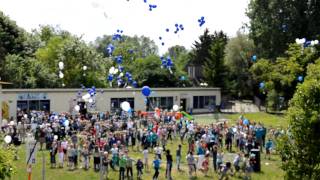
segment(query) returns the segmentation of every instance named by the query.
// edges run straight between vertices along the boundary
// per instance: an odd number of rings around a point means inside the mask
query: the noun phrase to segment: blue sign
[[[21,93],[17,95],[17,99],[20,100],[47,100],[48,98],[48,97],[47,93]]]

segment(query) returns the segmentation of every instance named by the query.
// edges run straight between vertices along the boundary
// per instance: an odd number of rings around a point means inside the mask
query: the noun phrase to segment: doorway
[[[181,109],[182,111],[186,111],[186,99],[184,98],[182,99],[180,99],[180,103]]]

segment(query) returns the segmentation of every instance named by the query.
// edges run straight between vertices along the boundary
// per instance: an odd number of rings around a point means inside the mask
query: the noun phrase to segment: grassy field
[[[49,162],[49,152],[45,151],[39,151],[37,154],[37,161],[32,170],[32,180],[41,180],[42,178],[41,174],[42,170],[42,152],[45,156],[46,166],[46,180],[74,180],[72,179],[81,180],[99,180],[99,173],[96,172],[95,173],[91,167],[90,170],[86,171],[82,169],[78,169],[73,171],[69,171],[66,167],[63,169],[51,169]],[[261,159],[261,167],[262,171],[259,173],[252,173],[252,179],[263,180],[274,180],[283,179],[283,171],[279,167],[281,163],[277,155],[273,155],[272,160],[267,160],[264,158],[264,154],[262,154]],[[271,115],[263,113],[259,113],[255,114],[250,114],[244,115],[249,119],[253,119],[257,121],[260,121],[267,125],[277,126],[278,125],[284,126],[287,124],[283,118],[278,116]],[[177,180],[188,179],[188,172],[186,164],[186,159],[182,157],[182,167],[183,171],[180,172],[176,170],[175,157],[175,151],[180,141],[175,141],[171,143],[169,141],[167,148],[171,150],[174,159],[174,163],[172,175],[173,175],[173,179]],[[16,174],[10,179],[15,180],[22,180],[27,179],[25,151],[25,145],[21,145],[19,151],[18,150],[20,159],[17,161],[15,161],[17,168]],[[210,159],[210,172],[208,177],[204,177],[204,176],[201,172],[197,172],[197,179],[202,180],[217,179],[218,177],[212,170],[212,159]],[[196,116],[198,123],[210,123],[214,122],[214,116]],[[154,172],[154,171],[151,167],[150,171],[143,174],[143,179],[151,180]],[[142,153],[140,152],[130,151],[130,155],[135,159],[142,158]],[[162,162],[162,167],[160,173],[159,179],[165,179],[165,162]],[[114,180],[118,179],[118,172],[114,172],[111,170],[108,178]],[[232,115],[222,115],[226,118],[231,118],[233,121],[239,117],[239,114]],[[186,156],[187,147],[184,143],[182,151],[183,156]],[[151,164],[151,160],[154,156],[149,154],[149,167]],[[136,180],[136,172],[135,167],[133,171]],[[238,177],[232,177],[232,179],[241,179]]]

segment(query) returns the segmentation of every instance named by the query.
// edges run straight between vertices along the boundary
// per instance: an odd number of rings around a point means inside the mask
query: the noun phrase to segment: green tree
[[[209,56],[205,57],[205,60],[203,66],[203,73],[205,82],[207,82],[209,86],[221,87],[224,88],[227,80],[227,75],[226,68],[224,64],[224,60],[225,52],[224,54],[225,47],[227,43],[227,36],[221,31],[219,32],[215,32],[212,36],[212,43],[209,50]]]
[[[286,173],[285,179],[302,179],[315,180],[320,178],[320,145],[320,130],[319,132],[320,124],[320,60],[319,58],[315,64],[310,64],[308,68],[307,75],[303,84],[299,85],[295,94],[290,103],[290,107],[288,110],[288,118],[290,121],[290,134],[284,137],[279,149],[283,160],[282,167]],[[285,144],[283,140],[287,140]]]
[[[251,0],[248,7],[247,15],[250,19],[250,23],[249,27],[250,31],[250,36],[253,40],[257,48],[258,53],[260,57],[275,59],[284,54],[287,49],[289,44],[294,42],[296,38],[306,38],[310,40],[316,39],[319,34],[320,28],[320,22],[316,19],[320,19],[320,12],[319,14],[320,5],[317,0],[299,0],[295,1],[289,0]]]
[[[0,75],[3,79],[8,80],[9,77],[4,76],[4,70],[5,72],[4,65],[4,60],[6,55],[11,54],[16,54],[21,53],[24,49],[25,33],[22,29],[18,27],[14,21],[10,20],[10,18],[6,16],[0,10]]]
[[[245,97],[249,97],[253,95],[252,82],[252,78],[251,74],[249,70],[253,63],[251,60],[254,50],[254,44],[252,40],[247,35],[237,32],[237,36],[229,40],[226,46],[225,51],[225,64],[229,71],[229,78],[230,80],[228,89],[232,96],[236,96]]]

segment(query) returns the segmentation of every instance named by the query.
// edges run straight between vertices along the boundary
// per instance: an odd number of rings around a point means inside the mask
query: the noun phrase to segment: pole
[[[45,180],[45,156],[43,150],[42,153],[42,180]]]
[[[30,165],[29,164],[27,169],[28,175],[28,180],[31,180],[31,178],[32,166]]]
[[[103,176],[102,165],[102,150],[100,153],[100,180],[103,180]]]

